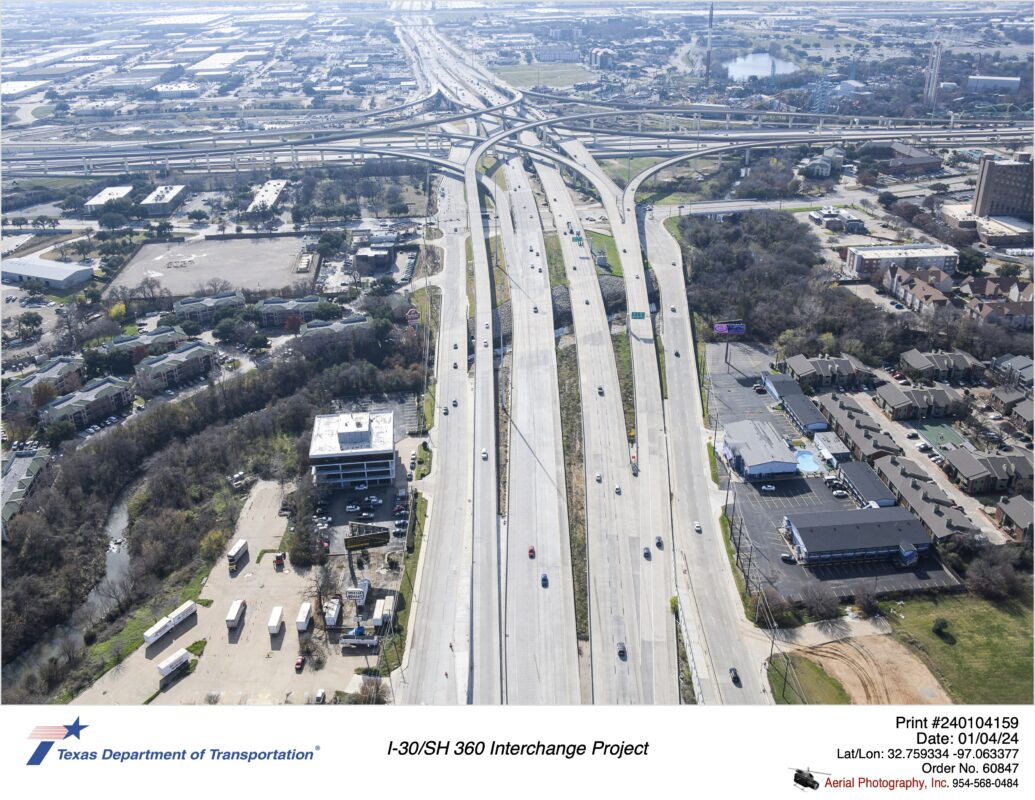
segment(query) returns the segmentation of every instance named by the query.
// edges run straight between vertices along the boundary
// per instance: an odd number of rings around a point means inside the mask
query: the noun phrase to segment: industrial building
[[[40,281],[47,288],[63,290],[77,287],[93,279],[93,268],[88,265],[47,260],[35,255],[13,258],[4,258],[0,264],[3,283],[18,285],[30,280]]]
[[[1030,222],[1033,217],[1033,165],[1030,153],[1018,155],[1017,160],[997,160],[990,155],[982,156],[979,165],[979,172],[972,207],[973,213],[979,217],[1014,217]]]
[[[756,420],[734,421],[726,425],[722,454],[731,468],[747,480],[761,480],[797,475],[798,464],[794,454],[787,442],[770,423]]]
[[[207,296],[184,298],[174,303],[173,309],[178,321],[191,320],[204,324],[210,323],[218,310],[225,309],[234,309],[243,308],[246,300],[240,291],[229,291]]]
[[[159,186],[144,199],[140,204],[148,216],[160,216],[169,214],[186,198],[186,187],[182,185],[165,185]]]
[[[890,246],[856,246],[847,248],[846,270],[849,274],[862,279],[868,278],[879,270],[895,267],[914,269],[926,267],[936,267],[951,275],[955,273],[959,260],[959,254],[956,249],[947,245],[912,244]]]
[[[816,566],[849,561],[891,561],[903,566],[912,566],[931,551],[932,540],[918,519],[906,509],[897,506],[888,508],[868,508],[856,510],[795,513],[784,518],[784,527],[789,531],[798,562],[810,566]]]
[[[85,212],[89,215],[96,216],[100,213],[106,203],[127,197],[133,190],[133,186],[114,186],[103,189],[84,203]]]
[[[1019,77],[1001,76],[988,76],[976,75],[967,77],[967,87],[968,91],[984,92],[1013,92],[1019,89],[1021,80]]]
[[[133,399],[133,392],[129,382],[110,376],[106,376],[92,380],[76,391],[57,398],[39,409],[40,424],[46,427],[61,420],[68,419],[79,429],[104,419],[131,404]]]
[[[33,406],[33,397],[37,386],[44,384],[50,385],[58,396],[70,393],[81,385],[83,376],[82,371],[84,361],[81,356],[60,356],[49,361],[32,374],[10,384],[4,393],[4,402],[11,409],[30,410]]]
[[[394,413],[390,412],[363,412],[320,415],[315,418],[309,454],[309,460],[314,481],[318,486],[347,487],[359,484],[382,485],[393,483],[395,478]]]

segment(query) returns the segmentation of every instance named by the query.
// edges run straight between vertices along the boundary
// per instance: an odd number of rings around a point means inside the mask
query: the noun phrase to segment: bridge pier
[[[206,172],[210,175],[212,171],[211,166],[211,157],[207,153],[206,158]],[[166,171],[168,171],[168,161],[166,161]]]
[[[725,117],[725,128],[728,132],[730,129],[730,120],[731,118],[729,113],[727,113]]]

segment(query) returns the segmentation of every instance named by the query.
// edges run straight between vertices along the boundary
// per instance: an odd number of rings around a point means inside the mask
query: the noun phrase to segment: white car
[[[839,499],[844,499],[849,497],[848,493],[843,490],[836,490],[832,492],[832,497]]]
[[[616,484],[615,487],[615,493],[618,495],[622,494],[621,493],[621,489],[620,485]]]
[[[694,524],[694,528],[695,532],[700,533],[702,532],[702,527],[700,522],[695,520]]]
[[[773,485],[768,484],[760,486],[760,490],[764,492],[775,492],[777,488]]]
[[[482,460],[486,460],[488,459],[488,455],[487,450],[486,448],[482,448],[481,452],[481,456]]]
[[[600,472],[596,472],[595,478],[596,482],[601,483],[602,481],[602,476]]]

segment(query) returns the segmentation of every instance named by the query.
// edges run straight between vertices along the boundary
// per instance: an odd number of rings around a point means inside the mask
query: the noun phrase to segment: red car
[[[295,662],[295,671],[300,672],[303,670],[306,658],[304,655],[299,655]]]
[[[528,557],[534,559],[536,555],[536,552],[534,547],[533,546],[529,546],[528,551]]]

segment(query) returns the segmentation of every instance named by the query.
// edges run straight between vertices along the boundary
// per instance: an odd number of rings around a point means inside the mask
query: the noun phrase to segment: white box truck
[[[168,676],[179,668],[188,663],[189,659],[189,655],[188,651],[184,649],[180,649],[164,660],[157,665],[158,672],[163,678]]]
[[[395,608],[395,595],[390,595],[384,599],[384,606],[382,611],[381,624],[384,625],[390,625],[394,622]]]
[[[268,625],[268,630],[271,635],[275,635],[279,633],[283,622],[283,606],[276,606],[273,609],[269,618]]]
[[[148,645],[152,644],[160,639],[175,626],[170,617],[166,616],[158,620],[155,624],[144,633],[144,642]]]
[[[298,631],[303,632],[307,630],[312,618],[312,604],[309,602],[303,602],[300,607],[296,620],[296,628]]]
[[[228,629],[233,629],[237,628],[246,609],[246,601],[242,600],[234,600],[230,607],[226,617],[226,624]]]
[[[172,612],[169,617],[174,627],[196,613],[198,608],[194,601],[188,601]]]
[[[384,611],[385,600],[383,598],[377,600],[375,604],[373,615],[371,619],[371,624],[376,627],[380,627]]]

